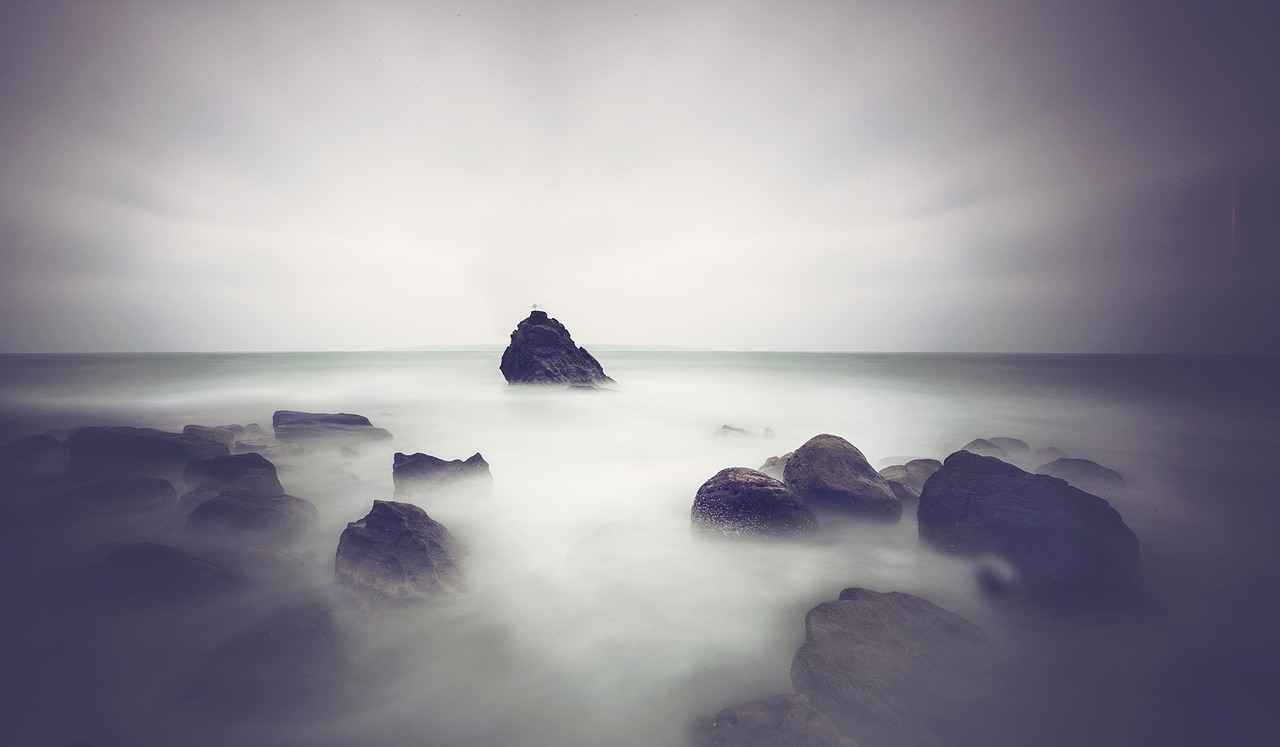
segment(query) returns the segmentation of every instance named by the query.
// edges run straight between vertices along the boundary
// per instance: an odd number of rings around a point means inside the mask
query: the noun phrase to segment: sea
[[[1065,706],[1025,712],[1033,744],[1208,745],[1278,743],[1280,686],[1280,359],[1267,356],[1009,355],[602,351],[595,354],[617,386],[596,392],[507,385],[498,369],[498,352],[416,352],[0,355],[0,437],[67,432],[85,425],[127,425],[179,431],[186,425],[269,424],[276,409],[359,413],[394,437],[331,449],[319,443],[276,462],[285,490],[316,504],[320,519],[315,538],[294,553],[306,571],[274,592],[287,597],[296,584],[330,593],[337,538],[377,500],[394,500],[391,465],[395,451],[462,460],[478,452],[491,465],[492,491],[420,497],[417,502],[467,547],[468,592],[456,599],[372,621],[340,612],[353,673],[343,705],[309,712],[202,719],[168,700],[192,665],[173,655],[147,654],[154,641],[126,637],[96,665],[51,651],[31,676],[40,684],[25,710],[31,744],[450,745],[682,745],[692,720],[754,699],[791,692],[790,661],[805,636],[805,612],[850,586],[915,594],[966,617],[987,632],[994,656],[1040,672],[1038,696]],[[813,542],[716,541],[692,532],[689,512],[698,486],[726,466],[756,467],[824,432],[847,438],[878,468],[922,457],[942,460],[975,438],[1010,437],[1097,462],[1124,475],[1125,487],[1104,494],[1140,539],[1145,588],[1164,611],[1164,621],[1115,633],[1094,623],[1029,622],[977,588],[973,560],[937,553],[919,542],[913,506],[896,525],[827,523]],[[219,625],[209,624],[194,648],[215,648]],[[62,685],[88,671],[96,684]]]

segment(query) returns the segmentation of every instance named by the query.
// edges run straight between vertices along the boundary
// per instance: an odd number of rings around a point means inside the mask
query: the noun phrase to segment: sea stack
[[[566,328],[558,320],[549,317],[545,311],[535,309],[513,331],[510,342],[501,359],[500,369],[509,384],[558,384],[589,387],[614,383],[604,372],[598,361],[583,348],[576,346]]]

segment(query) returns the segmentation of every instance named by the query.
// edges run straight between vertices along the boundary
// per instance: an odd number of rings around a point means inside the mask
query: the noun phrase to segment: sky
[[[1280,4],[1236,2],[833,1],[832,2],[2,3],[0,22],[0,352],[364,350],[421,345],[502,344],[535,302],[566,324],[578,342],[675,345],[750,350],[1025,352],[1280,352]]]

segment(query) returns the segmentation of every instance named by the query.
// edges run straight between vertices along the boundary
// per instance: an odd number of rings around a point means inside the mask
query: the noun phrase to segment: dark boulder
[[[433,520],[420,508],[412,504],[374,500],[371,511],[364,518],[349,524],[340,537],[335,559],[335,574],[338,584],[350,599],[368,613],[382,613],[404,606],[452,596],[465,590],[466,580],[461,565],[465,549],[443,525]]]
[[[812,512],[804,502],[783,483],[761,472],[746,468],[725,468],[705,482],[697,491],[691,513],[693,528],[704,533],[720,535],[779,537],[814,534],[817,530],[817,522]]]
[[[123,426],[91,426],[72,431],[66,442],[69,458],[68,475],[77,479],[123,475],[147,475],[163,477],[176,476],[189,461],[227,455],[229,451],[226,445],[211,437],[200,435],[187,435],[146,428]]]
[[[763,699],[721,710],[713,716],[700,718],[693,723],[690,729],[690,740],[693,747],[856,747],[854,741],[839,734],[830,720],[813,706],[804,694],[786,694]]]
[[[598,361],[583,348],[576,346],[566,328],[558,321],[540,310],[535,310],[511,333],[511,342],[502,355],[499,369],[510,384],[558,384],[591,386],[614,383],[604,372]]]
[[[896,481],[909,488],[917,497],[928,478],[943,465],[940,461],[933,459],[913,459],[903,464],[890,466],[880,470],[879,474],[887,480]]]
[[[318,513],[311,501],[285,494],[267,495],[241,489],[225,489],[217,495],[198,504],[191,512],[186,521],[186,533],[219,543],[246,546],[262,545],[266,547],[297,542],[318,522]]]
[[[253,452],[192,461],[184,468],[183,477],[188,487],[213,486],[242,489],[267,495],[277,495],[285,492],[279,481],[275,466],[262,455]]]
[[[176,604],[203,599],[243,587],[245,579],[229,570],[192,556],[176,548],[146,543],[124,545],[111,551],[97,562],[84,566],[62,568],[50,573],[43,585],[44,598],[54,609],[73,610],[133,610]]]
[[[282,440],[291,440],[333,437],[346,438],[351,437],[380,440],[390,438],[391,434],[385,429],[374,427],[369,419],[362,415],[346,413],[319,413],[285,410],[280,410],[273,413],[272,424],[276,438]]]
[[[865,747],[909,745],[991,745],[988,713],[998,670],[983,633],[969,621],[924,599],[899,592],[881,593],[852,587],[841,592],[838,601],[826,602],[811,609],[805,617],[806,639],[793,658],[791,677],[797,692],[804,694],[845,733]]]
[[[896,521],[901,518],[902,506],[887,481],[874,470],[859,450],[843,438],[828,434],[820,434],[812,438],[794,452],[786,462],[784,470],[784,480],[806,503],[815,508],[827,508],[869,519]]]
[[[1125,482],[1120,473],[1087,459],[1058,458],[1037,468],[1035,473],[1049,475],[1065,480],[1072,485],[1083,490],[1113,491],[1125,487]]]
[[[1149,603],[1139,587],[1141,575],[1138,539],[1124,523],[1119,513],[1105,500],[1048,475],[1034,475],[999,460],[961,450],[949,456],[941,469],[930,478],[921,494],[918,515],[920,537],[940,550],[971,555],[994,553],[1012,565],[1014,577],[1006,581],[986,577],[989,587],[1022,599],[1064,611],[1111,611],[1145,609]]]
[[[491,486],[492,478],[488,464],[479,452],[464,460],[455,459],[448,461],[423,453],[405,454],[397,452],[393,457],[392,474],[396,494],[431,487],[442,487],[470,482]]]

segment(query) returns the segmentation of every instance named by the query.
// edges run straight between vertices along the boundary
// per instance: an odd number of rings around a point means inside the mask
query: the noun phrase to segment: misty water
[[[808,609],[851,586],[918,594],[971,620],[987,631],[997,654],[1039,672],[1032,690],[1075,703],[1045,717],[1045,744],[1246,744],[1269,727],[1280,665],[1277,544],[1280,435],[1274,359],[1124,356],[978,356],[666,352],[597,353],[616,390],[585,392],[507,386],[494,353],[388,353],[0,356],[1,417],[10,437],[89,425],[135,425],[180,432],[186,424],[269,424],[275,409],[361,413],[394,439],[346,446],[307,443],[310,453],[274,458],[286,491],[318,507],[320,528],[295,554],[306,571],[254,587],[264,604],[297,595],[333,604],[351,665],[339,699],[320,708],[234,714],[173,696],[238,624],[216,608],[147,612],[87,641],[40,640],[22,720],[33,744],[156,745],[680,745],[692,719],[748,700],[792,691],[789,671]],[[975,437],[1009,436],[1099,462],[1124,474],[1127,487],[1106,495],[1140,539],[1146,588],[1167,612],[1168,625],[1121,631],[1024,621],[978,591],[971,560],[935,553],[919,543],[912,506],[895,526],[823,521],[816,542],[714,541],[690,531],[690,509],[697,486],[726,466],[756,467],[821,432],[844,436],[879,467],[917,457],[942,459]],[[461,459],[479,451],[491,465],[494,488],[421,494],[413,499],[468,547],[466,596],[370,620],[343,605],[333,586],[333,555],[343,527],[367,514],[373,500],[393,500],[392,454],[398,451]],[[160,527],[152,538],[198,553],[177,529]]]

